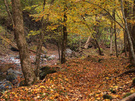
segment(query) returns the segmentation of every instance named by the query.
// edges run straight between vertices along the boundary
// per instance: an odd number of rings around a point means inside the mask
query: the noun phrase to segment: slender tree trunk
[[[30,85],[34,83],[36,79],[36,78],[35,74],[31,65],[30,56],[29,57],[28,47],[27,45],[25,36],[24,31],[23,19],[21,7],[20,0],[12,0],[12,10],[13,14],[14,28],[13,26],[14,30],[15,37],[19,51],[20,58],[22,71],[24,75],[26,85]]]
[[[94,36],[94,41],[95,41],[99,51],[99,55],[103,55],[99,45],[97,40],[95,36],[92,34],[93,38]],[[89,30],[90,32],[91,30],[91,29],[87,23],[85,23],[87,27]],[[84,22],[85,21],[86,22],[85,18],[82,16],[81,16]],[[95,26],[95,30],[98,34],[97,28],[96,27],[98,26]]]
[[[130,47],[131,56],[132,60],[130,61],[132,65],[134,65],[135,67],[135,56],[133,44],[129,31],[128,27],[127,20],[125,17],[124,9],[123,4],[123,0],[121,0],[121,8],[123,17],[125,24],[126,29],[124,30],[126,30],[126,34],[127,34]]]
[[[118,57],[118,56],[117,43],[117,38],[116,27],[116,23],[114,20],[114,30],[115,38],[115,47],[116,57]],[[115,15],[116,10],[114,8],[113,15],[114,19],[115,20],[116,20]]]
[[[133,22],[131,29],[131,34],[130,32],[131,36],[131,37],[133,44],[134,54],[135,52],[135,24]],[[133,18],[130,18],[134,21],[135,20],[134,15],[135,17],[135,0],[134,0],[133,5],[131,11],[132,13],[130,14],[133,14]],[[130,61],[133,61],[133,59],[132,55],[130,55]],[[131,50],[130,53],[131,54]]]
[[[81,53],[81,34],[79,37],[79,50]]]
[[[99,52],[99,55],[103,55],[98,42],[96,39],[94,39],[98,48]]]
[[[61,64],[65,63],[66,61],[65,53],[66,53],[67,39],[67,28],[66,24],[67,18],[66,11],[67,7],[66,9],[66,3],[65,1],[64,14],[64,19],[63,23],[64,21],[63,30],[63,34],[62,38],[63,36],[62,41],[61,54]]]
[[[9,9],[9,4],[8,6],[7,0],[4,0],[4,5],[5,3],[6,10],[11,21],[13,26],[14,26],[14,24],[12,16]]]
[[[125,57],[127,57],[127,47],[128,43],[126,31],[124,33],[124,45]]]
[[[39,79],[39,75],[40,61],[40,57],[42,49],[44,37],[44,30],[43,32],[44,26],[43,27],[44,24],[43,20],[44,18],[43,19],[44,15],[41,20],[42,26],[41,25],[41,30],[39,36],[37,47],[36,58],[36,68],[35,73],[38,81]],[[46,1],[46,0],[44,0],[43,5],[43,12],[45,7]]]
[[[124,31],[124,47],[125,57],[127,57],[127,49],[129,49],[128,43],[129,45],[128,41],[128,37],[125,30]],[[125,18],[128,18],[129,16],[129,12],[127,7],[124,7]],[[129,30],[131,26],[129,26],[130,24],[128,22],[128,28]],[[125,0],[125,4],[128,5],[128,4]],[[125,28],[126,30],[126,25]],[[130,30],[129,32],[131,32]]]
[[[59,60],[61,60],[61,56],[60,58],[61,54],[61,51],[60,42],[57,42],[58,52]]]
[[[91,37],[92,36],[89,36],[85,44],[84,48],[87,49],[88,48]]]
[[[113,43],[113,35],[112,28],[113,22],[111,22],[110,35],[110,57],[113,53],[113,49],[112,51],[113,47],[112,49]]]

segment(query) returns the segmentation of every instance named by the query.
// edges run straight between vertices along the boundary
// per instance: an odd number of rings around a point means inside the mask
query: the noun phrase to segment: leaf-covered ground
[[[107,57],[89,56],[89,57],[81,59],[73,59],[68,61],[64,64],[60,66],[62,70],[56,73],[47,75],[44,80],[44,82],[40,81],[40,83],[38,83],[29,87],[23,87],[15,88],[10,91],[7,91],[1,96],[0,101],[7,101],[5,100],[12,101],[109,101],[110,98],[113,101],[118,101],[123,98],[123,97],[135,92],[135,88],[134,87],[130,88],[132,81],[135,76],[134,74],[123,75],[122,77],[113,78],[116,76],[125,71],[129,69],[127,66],[129,65],[128,60],[129,59],[123,58]]]

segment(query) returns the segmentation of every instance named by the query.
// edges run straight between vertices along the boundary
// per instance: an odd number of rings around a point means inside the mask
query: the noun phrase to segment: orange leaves
[[[54,100],[63,101],[61,100],[68,101],[76,101],[74,100],[83,101],[89,101],[87,100],[93,101],[98,100],[105,101],[109,101],[109,99],[103,99],[103,95],[108,95],[112,97],[112,99],[117,100],[123,99],[121,98],[128,93],[134,93],[135,89],[134,88],[130,89],[129,87],[132,83],[132,79],[135,75],[128,75],[123,77],[113,78],[116,75],[118,75],[118,71],[122,72],[125,68],[124,69],[122,63],[126,63],[127,60],[126,60],[119,58],[114,58],[102,57],[102,62],[100,63],[97,61],[100,57],[91,56],[90,58],[82,59],[76,59],[68,61],[64,64],[62,65],[62,69],[60,72],[52,74],[47,75],[45,83],[41,83],[28,87],[21,87],[14,89],[11,91],[5,92],[1,99],[20,100],[25,100],[29,101],[34,100],[38,101],[49,100]]]

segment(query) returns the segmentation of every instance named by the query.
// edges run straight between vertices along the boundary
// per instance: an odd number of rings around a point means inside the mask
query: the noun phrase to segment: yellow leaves
[[[130,92],[133,93],[135,92],[135,89],[131,89]]]
[[[67,81],[68,81],[68,78],[63,78]]]
[[[114,98],[119,98],[120,96],[116,94],[109,94]]]
[[[45,86],[41,86],[38,88],[47,88]]]
[[[60,75],[59,73],[59,77],[62,77],[61,73]]]

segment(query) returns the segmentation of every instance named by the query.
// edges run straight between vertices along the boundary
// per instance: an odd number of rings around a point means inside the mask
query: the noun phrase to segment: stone
[[[12,89],[13,86],[11,82],[6,80],[4,80],[0,82],[0,91],[4,91]]]
[[[56,55],[52,55],[48,57],[48,60],[52,60],[52,59],[56,58]]]
[[[41,80],[45,78],[44,77],[48,74],[51,74],[56,72],[60,70],[60,67],[55,67],[45,66],[39,69],[41,70],[40,74],[40,78]]]
[[[5,73],[3,72],[7,72],[8,69],[13,68],[16,66],[13,64],[3,64],[1,65],[0,66],[0,72]]]
[[[15,74],[11,73],[6,76],[6,80],[10,81],[13,85],[17,84],[18,82],[17,76]]]

